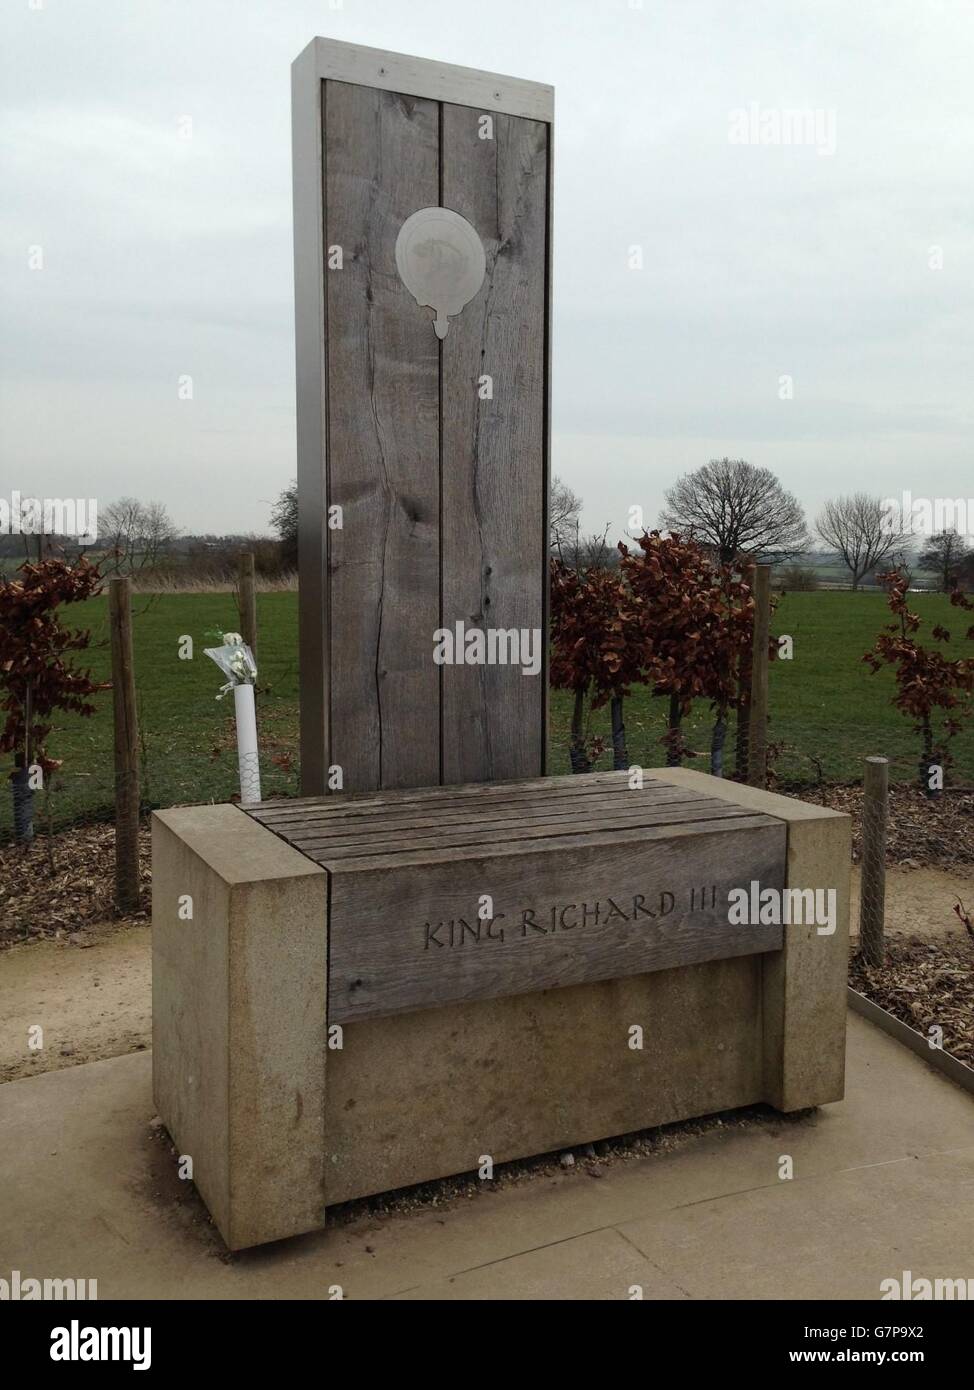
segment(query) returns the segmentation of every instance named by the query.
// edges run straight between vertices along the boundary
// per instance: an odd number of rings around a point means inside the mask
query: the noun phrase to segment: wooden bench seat
[[[467,1000],[568,985],[781,948],[781,925],[728,925],[728,890],[756,881],[778,890],[784,885],[786,836],[784,823],[721,798],[649,778],[632,788],[625,772],[266,803],[246,812],[328,873],[329,1021],[343,1022]]]

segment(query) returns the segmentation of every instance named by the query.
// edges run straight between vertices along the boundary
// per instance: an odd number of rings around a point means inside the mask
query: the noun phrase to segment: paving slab
[[[191,1186],[178,1178],[164,1134],[152,1126],[151,1057],[141,1052],[0,1085],[0,1275],[18,1268],[23,1276],[96,1278],[100,1298],[392,1298],[444,1300],[626,1299],[637,1286],[645,1299],[878,1298],[880,1280],[911,1269],[915,1276],[974,1278],[974,1100],[861,1017],[849,1015],[847,1098],[796,1120],[768,1115],[686,1136],[670,1151],[603,1163],[598,1181],[583,1164],[408,1212],[379,1216],[364,1211],[343,1225],[229,1256]],[[794,1176],[780,1177],[787,1157]]]

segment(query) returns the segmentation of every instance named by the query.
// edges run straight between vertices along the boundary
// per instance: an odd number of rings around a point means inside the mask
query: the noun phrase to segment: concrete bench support
[[[720,796],[741,806],[765,812],[785,822],[788,828],[786,883],[788,887],[836,889],[836,930],[832,936],[820,935],[814,925],[795,925],[786,929],[783,950],[763,955],[764,1063],[764,1100],[785,1113],[842,1099],[844,1092],[846,991],[848,970],[851,821],[848,815],[741,784],[721,781]],[[715,779],[690,769],[654,770],[653,777],[699,790],[712,789]]]
[[[192,1158],[194,1180],[228,1246],[234,1250],[320,1227],[324,1218],[322,1134],[324,1130],[327,986],[325,925],[327,877],[324,871],[231,805],[210,805],[155,812],[152,830],[153,888],[153,1087],[155,1104],[181,1154]]]
[[[844,815],[683,770],[659,770],[651,778],[744,808],[743,828],[766,816],[785,827],[787,886],[837,890],[836,930],[821,936],[814,925],[785,927],[780,947],[555,987],[464,999],[366,1018],[347,1012],[338,1047],[327,1046],[329,873],[250,815],[230,805],[157,812],[153,829],[153,985],[155,1102],[181,1154],[192,1155],[195,1181],[229,1247],[238,1248],[321,1227],[327,1205],[477,1168],[487,1154],[495,1163],[764,1101],[786,1112],[842,1099],[851,822]],[[577,937],[559,936],[551,949],[577,950]],[[412,901],[401,902],[402,929],[411,931]],[[184,895],[193,897],[193,920],[179,917]],[[334,889],[338,905],[349,900],[348,890]]]

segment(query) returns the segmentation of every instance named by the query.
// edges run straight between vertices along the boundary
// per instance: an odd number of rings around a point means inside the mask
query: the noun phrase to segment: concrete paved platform
[[[327,1298],[336,1284],[352,1299],[626,1299],[635,1284],[651,1299],[879,1298],[881,1280],[912,1270],[914,1277],[974,1277],[974,1100],[867,1022],[850,1015],[847,1098],[797,1122],[776,1118],[693,1137],[675,1151],[603,1166],[599,1181],[579,1166],[442,1206],[381,1218],[363,1215],[347,1225],[229,1257],[193,1191],[176,1177],[166,1142],[151,1126],[150,1057],[144,1052],[0,1085],[0,1276],[97,1278],[99,1298],[226,1299]],[[793,1158],[794,1179],[779,1178],[780,1158]]]

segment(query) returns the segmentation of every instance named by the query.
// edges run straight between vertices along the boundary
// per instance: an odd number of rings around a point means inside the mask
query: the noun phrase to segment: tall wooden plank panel
[[[546,581],[546,523],[547,455],[545,429],[548,124],[446,103],[442,107],[442,203],[472,222],[487,252],[487,273],[480,294],[458,315],[442,345],[442,581],[444,625],[513,630],[529,634],[542,665],[536,674],[527,674],[521,665],[452,666],[442,669],[443,782],[494,780],[537,775],[544,770],[544,588]]]
[[[293,115],[298,446],[302,791],[313,796],[338,785],[347,792],[539,776],[545,771],[547,648],[547,530],[549,447],[551,89],[545,85],[317,38],[293,64]],[[434,310],[404,284],[396,257],[398,233],[414,214],[443,208],[469,222],[487,265],[483,285],[434,332]],[[525,674],[522,647],[514,664],[435,664],[436,632],[459,624],[484,632],[522,632],[542,661],[537,675]],[[420,271],[439,268],[456,250],[434,230],[415,243]]]
[[[342,266],[326,269],[328,352],[328,500],[342,509],[342,527],[329,530],[331,717],[331,762],[341,766],[346,790],[433,784],[439,780],[438,673],[432,661],[433,634],[439,623],[438,342],[397,275],[394,249],[399,228],[416,207],[438,201],[438,103],[344,82],[325,83],[325,246],[341,248]]]

